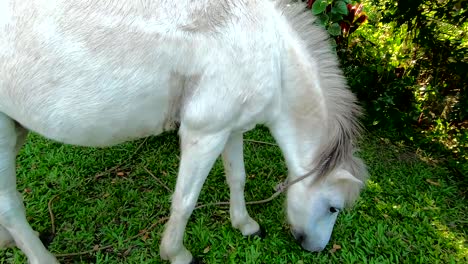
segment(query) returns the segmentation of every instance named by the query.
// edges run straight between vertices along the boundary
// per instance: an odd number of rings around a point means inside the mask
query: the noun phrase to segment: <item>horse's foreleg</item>
[[[228,183],[230,190],[230,216],[232,225],[241,231],[244,236],[257,234],[261,235],[260,228],[257,222],[251,218],[247,211],[244,194],[245,179],[246,177],[243,155],[243,137],[241,133],[236,133],[231,135],[227,143],[223,152],[223,162]]]
[[[205,180],[216,159],[221,153],[227,140],[229,133],[223,132],[212,134],[204,134],[185,128],[182,125],[180,129],[181,147],[181,159],[175,191],[172,198],[172,205],[170,218],[165,228],[160,248],[160,254],[163,259],[172,261],[170,263],[184,264],[189,263],[193,260],[191,253],[183,246],[183,238],[186,225],[189,218],[196,204],[200,191]]]
[[[4,229],[1,234],[8,239],[7,231],[13,238],[17,246],[25,253],[29,260],[29,263],[35,264],[50,263],[57,263],[55,257],[47,251],[35,233],[27,222],[24,208],[21,196],[16,189],[15,159],[16,154],[24,140],[26,133],[25,131],[19,131],[15,125],[14,121],[2,113],[0,113],[0,224]]]

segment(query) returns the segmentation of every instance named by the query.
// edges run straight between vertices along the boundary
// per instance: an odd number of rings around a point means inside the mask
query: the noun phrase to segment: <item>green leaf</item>
[[[348,10],[347,5],[344,1],[338,1],[333,8],[334,9],[336,10],[336,13],[343,14],[343,15],[347,15],[348,14]]]
[[[331,13],[329,16],[329,20],[332,22],[338,22],[342,20],[343,20],[343,16],[340,14],[335,13]]]
[[[328,5],[327,0],[319,0],[315,1],[312,7],[312,13],[315,15],[317,15],[325,11],[327,6]]]
[[[328,29],[329,34],[333,36],[337,36],[341,35],[341,28],[338,23],[333,23]]]
[[[326,14],[320,14],[322,15],[318,16],[318,18],[320,25],[324,26],[327,25],[330,19],[328,15]]]

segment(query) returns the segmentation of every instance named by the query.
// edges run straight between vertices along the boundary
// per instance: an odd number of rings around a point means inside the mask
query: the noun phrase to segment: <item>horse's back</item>
[[[258,67],[253,60],[268,57],[252,47],[254,41],[239,30],[243,23],[249,23],[247,8],[235,9],[234,1],[202,1],[189,7],[188,2],[177,6],[177,2],[167,1],[125,1],[117,0],[95,1],[61,1],[0,0],[3,16],[0,21],[0,110],[28,128],[51,138],[68,143],[82,145],[109,145],[135,138],[157,134],[174,125],[180,117],[180,110],[197,96],[208,106],[198,103],[199,116],[213,114],[212,104],[220,104],[218,98],[228,96],[226,105],[232,108],[246,102],[249,96],[254,97],[255,87],[242,87],[255,82],[267,74],[247,75]],[[239,82],[236,90],[228,86],[222,88],[221,78],[226,84]],[[210,94],[216,99],[207,101],[199,96]],[[261,26],[252,24],[251,33],[260,30]],[[236,113],[239,109],[225,109],[225,114]],[[221,120],[230,119],[225,116],[213,116]],[[203,91],[196,90],[202,83],[205,87]],[[232,16],[236,16],[238,22],[232,23]]]

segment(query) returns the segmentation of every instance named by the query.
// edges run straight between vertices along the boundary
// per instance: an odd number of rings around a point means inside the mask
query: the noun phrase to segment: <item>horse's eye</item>
[[[338,209],[334,207],[330,207],[329,209],[330,213],[334,213],[339,212],[339,209]]]

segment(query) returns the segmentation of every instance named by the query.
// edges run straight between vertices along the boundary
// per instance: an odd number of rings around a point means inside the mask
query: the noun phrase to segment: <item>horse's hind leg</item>
[[[247,211],[244,194],[245,179],[246,177],[245,168],[243,158],[243,137],[241,133],[236,133],[231,135],[222,154],[225,171],[230,190],[230,212],[231,222],[233,226],[241,231],[244,236],[251,235],[263,235],[257,222],[251,218]]]
[[[6,229],[2,226],[0,226],[0,249],[8,248],[10,247],[14,247],[15,245],[13,237],[10,234],[7,229]]]
[[[13,238],[17,246],[25,253],[29,260],[29,263],[35,264],[50,263],[57,263],[55,257],[47,251],[26,220],[25,212],[21,196],[16,189],[16,183],[15,160],[17,152],[24,139],[26,133],[16,127],[14,121],[2,113],[0,113],[0,224]],[[4,231],[3,235],[7,236]]]
[[[0,249],[5,248],[7,248],[16,246],[15,242],[13,238],[6,228],[0,225]],[[15,147],[15,156],[18,154],[21,148],[25,141],[28,134],[28,131],[20,125],[16,125],[16,135],[17,135]]]

